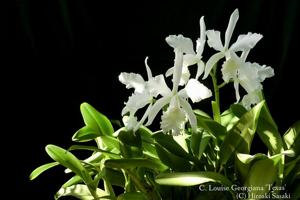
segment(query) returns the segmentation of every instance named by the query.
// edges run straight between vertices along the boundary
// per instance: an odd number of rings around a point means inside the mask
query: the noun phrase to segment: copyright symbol
[[[236,198],[239,199],[246,199],[247,197],[246,193],[238,193],[237,195],[236,193]]]

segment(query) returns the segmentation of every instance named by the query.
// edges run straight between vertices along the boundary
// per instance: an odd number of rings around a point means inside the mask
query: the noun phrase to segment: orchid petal
[[[192,54],[185,54],[183,57],[183,65],[186,66],[190,66],[196,64],[199,60],[199,59],[196,55]]]
[[[182,129],[186,121],[186,117],[185,112],[183,112],[181,108],[178,105],[178,104],[175,106],[171,106],[171,103],[170,105],[167,110],[168,111],[163,112],[161,119],[161,129],[165,132],[172,131],[172,134],[177,135],[179,135],[181,127]],[[174,100],[177,97],[173,97]]]
[[[201,83],[195,79],[190,79],[187,84],[185,88],[187,94],[192,101],[193,103],[198,102],[204,99],[208,98],[212,96],[212,92],[205,86]]]
[[[135,113],[138,109],[143,108],[143,107],[151,102],[152,98],[148,93],[134,93],[129,97],[127,102],[125,104],[127,105],[123,108],[122,113],[122,115],[124,115],[128,112]]]
[[[125,85],[127,89],[132,88],[136,89],[135,90],[135,92],[142,93],[144,90],[145,86],[145,82],[141,75],[140,74],[130,73],[122,72],[119,76],[119,81]]]
[[[231,45],[230,49],[233,51],[244,51],[252,49],[257,43],[258,41],[262,39],[263,36],[261,34],[253,33],[250,32],[246,35],[240,35],[235,43]]]
[[[191,54],[195,54],[193,47],[193,44],[191,39],[189,38],[187,38],[182,35],[171,35],[166,38],[166,42],[172,47],[175,49],[177,49],[184,53]]]
[[[197,56],[200,57],[202,55],[204,48],[206,40],[206,28],[204,20],[204,16],[203,15],[200,19],[200,37],[196,42],[196,48]]]
[[[259,99],[258,91],[253,91],[255,92],[248,93],[246,96],[245,94],[241,102],[244,107],[248,110],[251,108],[251,105],[255,105],[260,102],[260,97]]]
[[[155,102],[150,111],[149,112],[148,116],[148,120],[146,124],[144,125],[147,126],[151,125],[156,116],[161,109],[170,102],[171,98],[172,97],[168,95],[168,96],[163,97]]]
[[[237,10],[236,8],[232,14],[231,14],[227,29],[226,28],[225,37],[225,41],[224,48],[227,49],[228,49],[229,45],[232,35],[234,29],[238,20],[239,16],[238,8]]]
[[[217,53],[210,57],[211,58],[207,61],[206,65],[203,79],[206,79],[208,76],[214,65],[221,59],[225,56],[223,52],[219,52]]]
[[[239,71],[238,77],[239,81],[242,86],[248,93],[253,92],[253,91],[262,89],[262,86],[258,78],[258,70],[254,67],[253,67],[251,63],[247,62],[240,66]]]
[[[239,89],[239,84],[238,80],[234,80],[234,85],[236,100],[236,102],[239,102],[240,98]]]
[[[233,78],[237,78],[237,75],[239,66],[238,63],[233,59],[231,58],[227,60],[223,63],[221,71],[222,73],[222,77],[224,81],[228,83],[229,81],[235,79]]]
[[[148,57],[146,57],[144,62],[145,62],[146,69],[148,78],[149,81],[152,77],[152,73],[150,67],[148,65],[147,60],[148,62]]]
[[[223,51],[224,48],[221,41],[220,32],[218,31],[213,30],[210,30],[206,31],[207,38],[208,38],[207,42],[209,46],[210,47],[218,51]]]
[[[188,81],[190,77],[190,73],[187,66],[183,66],[182,71],[182,73],[179,85],[181,86],[185,85]]]
[[[264,81],[266,78],[270,78],[270,77],[274,76],[274,69],[268,66],[264,65],[262,65],[262,66],[256,63],[254,63],[253,62],[252,67],[255,67],[258,71],[258,78],[260,82]]]
[[[169,68],[165,74],[166,77],[168,77],[172,75],[174,71],[174,67],[170,67],[172,68]]]
[[[247,57],[248,57],[248,55],[250,51],[251,50],[246,50],[242,52],[241,57],[240,57],[242,62],[245,62]]]
[[[202,76],[203,71],[204,73],[205,65],[204,63],[201,59],[197,64],[197,72],[195,77],[197,80],[200,76],[201,74]]]
[[[186,100],[179,98],[180,105],[181,105],[183,109],[186,113],[188,119],[193,131],[195,132],[197,128],[197,120],[193,110],[189,103]]]
[[[133,129],[134,132],[136,132],[145,121],[147,118],[150,111],[152,107],[152,104],[149,104],[149,105],[142,118],[141,119],[136,125]]]
[[[129,130],[133,130],[136,125],[138,124],[137,117],[132,114],[131,113],[129,117],[125,117],[124,115],[123,119],[123,123],[124,123],[126,128]]]
[[[152,96],[157,97],[160,93],[163,96],[165,96],[170,93],[171,93],[171,91],[167,85],[163,76],[164,75],[160,75],[156,76],[147,82],[147,83],[146,87],[148,91],[149,91]]]
[[[183,54],[180,50],[176,49],[175,50],[175,57],[174,64],[173,81],[172,79],[173,83],[173,87],[172,91],[177,92],[180,81],[182,75],[183,59]]]

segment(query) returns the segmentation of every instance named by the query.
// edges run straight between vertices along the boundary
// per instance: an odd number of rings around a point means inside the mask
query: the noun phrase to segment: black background
[[[145,76],[144,58],[149,55],[149,64],[154,74],[164,73],[173,63],[173,50],[165,43],[165,37],[171,34],[181,34],[194,40],[199,37],[199,18],[204,14],[207,29],[220,30],[224,35],[230,15],[235,8],[239,8],[240,17],[233,36],[232,43],[241,33],[254,32],[261,33],[264,37],[249,55],[248,60],[271,66],[275,69],[275,76],[264,83],[264,92],[269,106],[282,134],[294,122],[299,119],[300,106],[298,101],[299,85],[299,21],[300,2],[296,0],[282,1],[268,0],[234,0],[162,1],[158,3],[151,1],[127,2],[87,1],[80,0],[66,1],[62,0],[40,1],[18,0],[14,6],[13,29],[15,38],[10,43],[11,50],[6,58],[10,61],[5,67],[8,71],[9,77],[3,98],[7,103],[3,104],[5,121],[3,126],[9,128],[4,134],[10,137],[3,141],[5,149],[2,153],[5,165],[5,181],[11,190],[10,199],[50,199],[65,180],[61,167],[44,174],[36,180],[30,182],[28,176],[35,167],[50,161],[44,150],[45,145],[54,144],[67,148],[72,144],[71,137],[76,130],[83,126],[79,108],[81,102],[88,102],[111,119],[120,119],[120,112],[129,94],[123,85],[119,83],[117,77],[121,71],[140,73]],[[232,86],[227,86],[221,97],[226,106],[234,100],[234,91]],[[198,104],[205,110],[209,110],[207,102]]]

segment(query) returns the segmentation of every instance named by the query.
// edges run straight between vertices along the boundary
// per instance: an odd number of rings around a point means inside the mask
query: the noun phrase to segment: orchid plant
[[[192,40],[182,35],[171,35],[166,38],[166,42],[174,51],[174,66],[168,69],[165,74],[153,76],[146,56],[145,65],[147,73],[147,81],[140,74],[123,72],[119,76],[119,81],[133,91],[122,111],[124,127],[113,126],[109,119],[87,103],[81,104],[81,111],[85,125],[73,135],[72,140],[81,143],[94,141],[96,145],[73,145],[67,150],[54,145],[46,145],[46,152],[55,162],[40,166],[30,174],[31,181],[43,172],[57,165],[65,166],[65,173],[72,173],[71,177],[55,195],[55,200],[68,195],[86,200],[99,199],[293,199],[300,199],[300,148],[299,143],[300,121],[296,122],[284,135],[280,134],[264,99],[262,82],[267,78],[274,76],[274,70],[268,66],[246,61],[251,49],[263,38],[261,34],[249,33],[238,36],[236,42],[230,45],[231,38],[239,16],[237,8],[231,15],[225,34],[225,42],[222,44],[220,31],[206,30],[204,17],[200,17],[200,34],[194,49]],[[220,108],[220,90],[231,82],[234,86],[236,101],[224,111]],[[251,156],[251,143],[257,134],[268,150]],[[208,100],[212,98],[212,116],[199,109],[193,109],[195,103]],[[91,157],[80,159],[70,152],[75,150],[92,151]],[[209,47],[217,51],[206,62],[202,55],[207,43]],[[160,130],[150,131],[151,125],[160,114]],[[200,82],[211,77],[213,88],[210,89]],[[190,67],[197,67],[194,76]],[[241,98],[240,85],[243,89],[243,97]],[[171,76],[172,80],[167,82],[166,79]],[[173,83],[171,88],[167,83]],[[222,77],[218,78],[219,73]]]

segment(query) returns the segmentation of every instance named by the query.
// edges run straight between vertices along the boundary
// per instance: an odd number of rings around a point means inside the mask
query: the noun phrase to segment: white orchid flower
[[[160,110],[162,110],[164,106],[168,105],[167,109],[162,116],[161,127],[164,132],[172,131],[173,135],[178,135],[184,126],[185,122],[188,120],[191,126],[193,131],[196,131],[197,125],[196,117],[191,106],[188,101],[188,97],[194,102],[198,102],[211,96],[212,94],[210,90],[198,81],[195,79],[190,79],[187,83],[185,87],[179,91],[178,90],[179,85],[182,74],[183,60],[183,53],[191,50],[189,45],[190,41],[189,39],[185,38],[181,35],[175,36],[173,35],[166,38],[167,43],[174,48],[175,56],[174,64],[173,83],[173,88],[161,94],[163,96],[157,100],[147,114],[148,116],[148,120],[146,126],[150,125]]]
[[[207,78],[214,65],[221,59],[225,57],[227,61],[233,53],[231,52],[235,52],[242,51],[247,54],[249,53],[250,49],[252,49],[262,37],[262,35],[261,34],[253,33],[250,32],[245,35],[241,35],[238,37],[236,42],[234,43],[229,47],[229,44],[235,27],[239,17],[239,13],[237,9],[236,8],[232,14],[231,14],[227,29],[226,28],[225,37],[225,41],[224,46],[222,43],[219,31],[212,30],[208,30],[206,33],[208,40],[208,45],[219,52],[215,54],[207,61],[204,74],[203,79]]]
[[[200,38],[197,39],[196,44],[196,52],[194,51],[193,44],[190,38],[186,38],[181,35],[177,36],[179,40],[179,38],[182,40],[186,40],[186,51],[183,51],[184,54],[183,59],[182,73],[179,85],[185,85],[188,81],[190,77],[190,73],[188,67],[192,65],[197,64],[197,72],[195,78],[196,79],[198,79],[201,74],[203,73],[205,64],[202,60],[202,55],[206,41],[206,28],[204,20],[204,16],[203,15],[200,19]],[[173,74],[174,70],[174,67],[171,67],[171,68],[167,70],[166,75],[167,77]]]
[[[128,100],[125,104],[125,106],[122,111],[122,117],[129,112],[129,117],[126,123],[126,127],[130,130],[136,131],[139,127],[146,120],[146,116],[143,116],[139,123],[135,114],[138,110],[144,107],[149,104],[146,112],[150,110],[153,102],[153,98],[158,96],[159,94],[163,94],[169,92],[169,88],[168,88],[162,75],[157,75],[159,76],[152,77],[152,73],[147,63],[148,56],[145,61],[146,70],[147,70],[148,81],[145,81],[140,74],[122,72],[119,76],[119,81],[127,86],[125,88],[134,88],[134,93],[130,96]]]
[[[243,53],[240,59],[234,52],[231,52],[230,58],[224,62],[221,69],[222,75],[223,80],[228,83],[229,81],[233,81],[236,95],[237,103],[240,100],[239,87],[240,84],[246,91],[247,95],[243,97],[242,103],[246,108],[250,108],[250,106],[255,104],[260,101],[259,95],[259,91],[261,91],[263,87],[261,83],[267,78],[274,76],[274,70],[270,67],[264,65],[260,65],[256,63],[245,62],[246,57]]]

